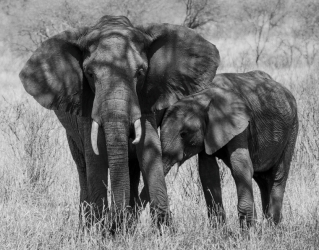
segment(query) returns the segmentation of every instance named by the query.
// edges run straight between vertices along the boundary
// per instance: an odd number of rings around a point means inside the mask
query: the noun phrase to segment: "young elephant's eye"
[[[92,70],[88,69],[85,71],[86,76],[90,79],[88,80],[94,80],[94,74]]]
[[[187,133],[183,131],[183,132],[180,133],[180,137],[183,138],[185,138],[187,134]]]

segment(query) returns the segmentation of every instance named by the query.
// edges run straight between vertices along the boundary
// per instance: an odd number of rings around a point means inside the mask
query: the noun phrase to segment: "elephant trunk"
[[[176,163],[179,167],[181,165],[183,158],[183,145],[181,140],[177,138],[176,138],[175,134],[168,133],[168,130],[166,130],[166,127],[162,126],[160,133],[161,135],[160,141],[161,139],[162,155],[162,159],[164,171],[165,176]],[[173,126],[175,125],[174,123]]]
[[[110,175],[112,195],[113,204],[116,210],[119,209],[123,209],[129,204],[130,196],[130,181],[129,177],[128,154],[128,124],[124,122],[120,121],[104,121],[103,124],[107,149],[109,167],[110,171]]]
[[[113,205],[116,210],[120,209],[121,210],[128,206],[130,198],[130,184],[128,160],[128,146],[130,133],[130,129],[134,123],[135,133],[135,143],[138,143],[142,134],[140,123],[140,110],[136,93],[129,88],[127,84],[117,82],[117,84],[103,84],[104,88],[100,90],[96,89],[96,94],[93,106],[92,117],[93,118],[91,134],[92,147],[96,155],[99,154],[97,145],[98,131],[99,126],[102,126],[104,132],[109,166]]]

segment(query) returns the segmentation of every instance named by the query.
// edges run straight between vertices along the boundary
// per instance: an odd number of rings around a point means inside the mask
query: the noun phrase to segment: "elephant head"
[[[26,91],[36,99],[44,108],[63,111],[82,116],[92,116],[92,144],[95,154],[99,153],[96,144],[98,127],[102,126],[104,131],[111,178],[112,191],[117,205],[127,204],[129,184],[128,175],[128,137],[135,137],[134,143],[137,145],[146,132],[140,118],[170,106],[184,96],[200,91],[214,78],[219,62],[219,53],[215,46],[207,41],[190,29],[181,26],[166,24],[153,24],[135,28],[126,17],[103,16],[96,24],[90,27],[84,27],[63,32],[47,40],[35,51],[20,73],[20,78]]]
[[[212,86],[196,94],[184,98],[168,108],[164,116],[161,128],[161,137],[163,160],[164,166],[166,173],[176,163],[182,163],[186,160],[204,150],[207,154],[211,155],[224,146],[234,137],[244,131],[249,124],[250,117],[249,112],[243,100],[230,89],[217,86]]]

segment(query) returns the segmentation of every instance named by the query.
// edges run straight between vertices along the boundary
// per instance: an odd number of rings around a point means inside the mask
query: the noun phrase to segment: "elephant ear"
[[[78,115],[91,115],[85,114],[93,102],[94,96],[90,89],[86,79],[83,74],[82,65],[83,60],[81,48],[76,44],[80,37],[87,31],[85,27],[80,29],[74,29],[63,32],[47,40],[36,50],[20,72],[19,76],[26,91],[31,95],[44,107],[50,109],[63,111]],[[83,96],[83,93],[89,96]]]
[[[209,104],[207,107],[207,122],[205,135],[204,139],[205,149],[206,153],[210,155],[212,154],[224,146],[233,138],[237,135],[241,133],[248,127],[250,118],[249,110],[242,99],[238,96],[233,93],[229,89],[217,88],[216,87],[208,89],[206,95],[207,99],[201,95],[202,99],[201,101],[204,101],[209,98]]]
[[[146,79],[144,83],[142,96],[150,96],[153,98],[148,98],[141,104],[141,108],[146,107],[151,107],[152,111],[160,110],[170,106],[183,97],[203,90],[207,85],[211,83],[215,75],[220,61],[219,52],[215,46],[196,33],[195,31],[182,26],[166,24],[152,24],[138,28],[150,38],[147,46],[148,68]]]

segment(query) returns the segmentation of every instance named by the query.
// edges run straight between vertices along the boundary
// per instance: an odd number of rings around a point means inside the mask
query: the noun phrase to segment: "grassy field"
[[[78,230],[78,215],[79,187],[75,165],[70,155],[63,129],[55,117],[53,113],[42,108],[24,92],[17,76],[24,60],[14,58],[10,53],[2,49],[3,55],[0,59],[0,83],[2,90],[0,97],[0,221],[0,249],[212,249],[319,249],[319,154],[318,150],[319,136],[319,107],[317,103],[319,92],[319,73],[316,66],[312,68],[299,66],[291,67],[274,67],[266,66],[260,67],[291,90],[297,99],[300,124],[300,128],[284,200],[282,223],[276,227],[268,226],[262,221],[260,196],[255,184],[255,199],[258,216],[258,226],[249,235],[241,234],[238,226],[236,189],[229,170],[221,164],[223,197],[227,215],[227,227],[211,228],[208,224],[205,203],[198,178],[196,159],[192,159],[184,164],[177,173],[174,168],[167,178],[167,183],[171,207],[174,217],[174,232],[166,228],[162,235],[152,228],[148,209],[144,210],[134,233],[122,233],[115,237],[109,236],[102,240],[99,230],[84,233]],[[257,68],[252,63],[240,60],[244,55],[223,50],[221,41],[219,47],[224,61],[218,72],[238,72]]]

